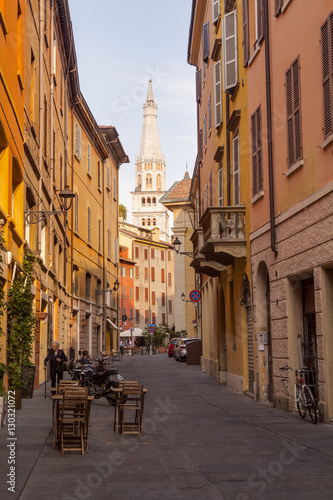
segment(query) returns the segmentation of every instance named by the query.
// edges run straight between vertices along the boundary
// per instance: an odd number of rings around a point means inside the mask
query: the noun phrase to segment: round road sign
[[[155,328],[153,327],[149,327],[149,333],[152,334],[154,333]]]
[[[192,302],[196,302],[200,301],[201,297],[201,292],[198,290],[192,290],[189,295],[189,297]]]

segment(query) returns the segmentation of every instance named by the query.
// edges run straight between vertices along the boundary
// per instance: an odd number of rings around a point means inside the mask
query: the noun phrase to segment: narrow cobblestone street
[[[145,405],[144,422],[144,434],[140,438],[115,434],[113,430],[113,408],[103,399],[92,402],[89,450],[84,455],[69,453],[63,455],[52,447],[51,420],[52,402],[44,397],[44,386],[35,392],[32,400],[24,399],[16,419],[16,493],[8,492],[6,482],[9,471],[8,458],[9,454],[7,424],[0,431],[1,479],[1,499],[100,499],[207,499],[244,500],[260,498],[265,499],[331,499],[333,482],[333,455],[332,448],[333,426],[320,423],[314,426],[307,417],[303,421],[297,415],[284,412],[265,404],[255,402],[216,383],[197,367],[178,363],[164,355],[127,357],[113,364],[126,379],[136,379],[148,389]]]

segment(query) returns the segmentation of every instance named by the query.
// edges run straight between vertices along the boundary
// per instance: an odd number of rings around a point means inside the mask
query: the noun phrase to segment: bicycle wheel
[[[307,408],[311,419],[314,424],[318,423],[317,422],[317,406],[312,393],[308,386],[304,386],[304,391],[306,396],[307,402]]]
[[[299,413],[302,418],[305,418],[306,412],[307,407],[306,406],[307,403],[306,396],[302,389],[297,385],[296,388],[296,396],[297,408]]]

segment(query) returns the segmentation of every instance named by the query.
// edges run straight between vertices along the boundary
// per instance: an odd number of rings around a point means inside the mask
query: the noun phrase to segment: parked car
[[[171,339],[167,350],[169,358],[170,357],[174,356],[175,345],[178,339],[176,338],[172,338],[174,339]]]
[[[179,338],[175,346],[175,352],[174,356],[177,361],[186,361],[187,353],[187,343],[198,339],[196,338],[181,338],[180,340]]]

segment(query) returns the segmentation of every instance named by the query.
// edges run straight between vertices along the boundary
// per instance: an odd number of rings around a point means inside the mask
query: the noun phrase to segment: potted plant
[[[21,367],[24,365],[33,365],[30,361],[32,350],[32,343],[35,337],[36,326],[37,322],[33,306],[33,299],[31,293],[31,287],[33,280],[33,265],[36,259],[35,255],[28,249],[25,252],[23,262],[23,273],[17,273],[8,294],[7,304],[8,322],[8,337],[7,364],[9,387],[15,391],[16,405],[18,410],[21,406],[21,388],[25,385],[21,375]]]
[[[168,325],[164,323],[160,323],[159,325],[155,327],[153,335],[149,334],[148,326],[143,330],[142,335],[146,342],[152,342],[153,346],[158,349],[158,353],[166,353],[167,348],[165,343],[166,341],[172,333],[172,330],[168,326]]]

